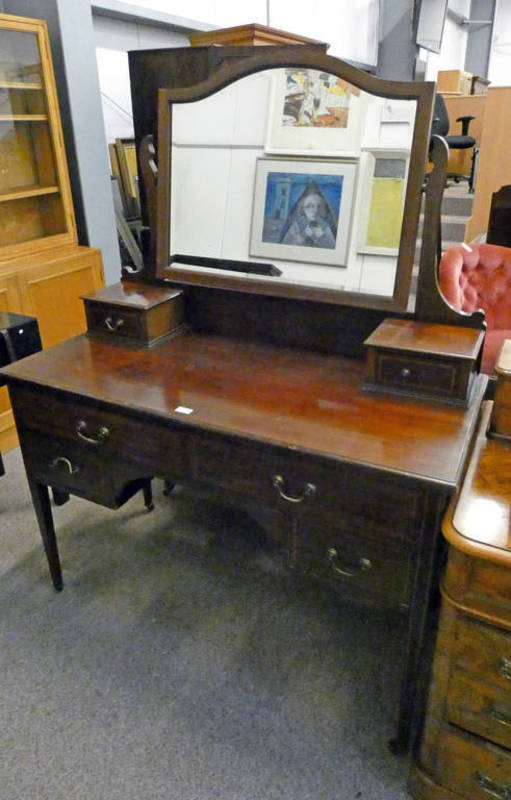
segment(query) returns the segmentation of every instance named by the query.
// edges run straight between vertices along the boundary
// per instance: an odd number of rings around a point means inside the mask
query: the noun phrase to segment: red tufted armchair
[[[446,300],[456,309],[468,312],[483,309],[486,315],[487,329],[482,360],[482,371],[488,374],[493,374],[495,360],[500,344],[504,338],[511,338],[511,248],[488,244],[454,245],[445,251],[439,264],[439,286]]]

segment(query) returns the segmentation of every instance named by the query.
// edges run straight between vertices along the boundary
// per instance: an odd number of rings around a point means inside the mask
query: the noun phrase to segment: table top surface
[[[469,409],[362,389],[364,363],[354,359],[191,332],[186,332],[151,348],[138,348],[81,335],[0,369],[0,383],[22,382],[73,393],[81,397],[156,416],[194,427],[225,433],[304,452],[361,464],[418,479],[451,490],[457,487],[475,427],[487,379],[480,376]]]
[[[457,548],[469,554],[511,566],[511,440],[493,436],[488,431],[491,414],[491,402],[483,412],[478,435],[459,496],[453,501],[444,521],[443,530],[448,541]]]

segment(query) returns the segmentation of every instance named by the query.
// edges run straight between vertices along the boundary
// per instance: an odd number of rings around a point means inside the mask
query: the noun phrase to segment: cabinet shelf
[[[0,114],[0,122],[47,122],[49,117],[45,114]]]
[[[58,193],[59,191],[59,187],[55,185],[49,185],[45,186],[39,185],[31,185],[33,186],[21,187],[11,187],[8,189],[0,190],[0,203],[20,199]]]
[[[32,90],[40,90],[42,91],[44,87],[41,83],[32,82],[10,81],[4,81],[0,80],[0,89]]]

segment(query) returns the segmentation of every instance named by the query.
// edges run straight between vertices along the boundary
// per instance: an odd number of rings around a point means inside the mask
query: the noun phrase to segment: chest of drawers
[[[476,447],[459,500],[452,507],[444,523],[444,532],[450,544],[449,556],[443,584],[443,597],[431,679],[428,708],[416,762],[411,771],[410,784],[416,800],[489,800],[496,797],[505,800],[511,797],[511,542],[509,522],[511,463],[511,442],[482,436]]]

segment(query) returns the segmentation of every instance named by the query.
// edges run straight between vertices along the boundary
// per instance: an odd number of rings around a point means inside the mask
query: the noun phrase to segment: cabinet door
[[[3,167],[0,171],[0,259],[11,258],[27,252],[36,252],[75,241],[76,235],[68,175],[46,26],[43,21],[0,15],[0,160]]]
[[[0,452],[5,451],[16,445],[17,441],[13,417],[9,401],[8,392],[6,386],[0,389]],[[0,311],[18,313],[22,313],[22,305],[18,290],[18,283],[14,274],[0,275]]]
[[[81,295],[93,292],[102,287],[104,282],[101,256],[99,251],[92,248],[77,248],[65,257],[58,257],[53,260],[29,267],[18,273],[18,279],[24,314],[35,316],[38,320],[43,348],[51,346],[86,331],[86,319]]]

